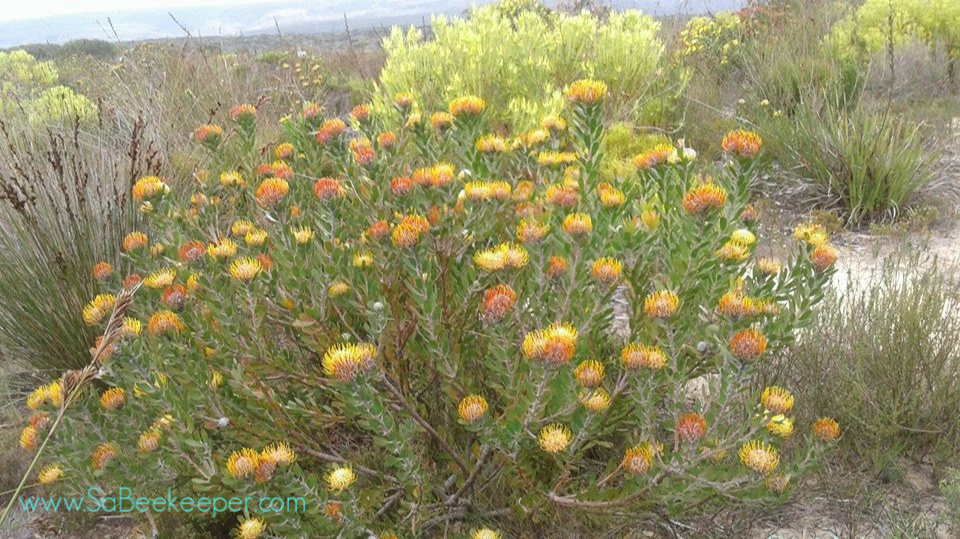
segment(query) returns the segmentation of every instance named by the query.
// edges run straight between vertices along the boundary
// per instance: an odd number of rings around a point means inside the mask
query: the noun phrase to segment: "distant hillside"
[[[0,49],[35,43],[62,43],[73,39],[92,38],[128,41],[183,36],[185,31],[168,15],[171,10],[178,21],[195,36],[224,36],[257,35],[275,33],[278,27],[285,34],[309,34],[343,29],[345,14],[352,28],[415,24],[434,13],[460,14],[471,5],[489,3],[491,0],[363,0],[285,0],[281,2],[267,2],[232,7],[199,5],[168,10],[160,8],[110,12],[94,12],[15,21],[0,21]],[[742,4],[742,0],[616,0],[612,3],[616,9],[635,8],[653,14],[696,13],[734,9]]]

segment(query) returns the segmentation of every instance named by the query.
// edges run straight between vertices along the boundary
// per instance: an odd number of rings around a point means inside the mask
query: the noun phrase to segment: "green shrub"
[[[954,469],[949,471],[947,476],[941,483],[941,491],[946,499],[947,509],[946,513],[949,515],[949,523],[955,533],[960,535],[960,470]]]
[[[956,448],[960,442],[960,424],[955,420],[960,401],[960,298],[957,293],[955,272],[939,268],[935,261],[923,270],[910,256],[887,261],[871,274],[850,273],[847,288],[827,295],[814,322],[782,358],[769,364],[775,376],[797,389],[797,398],[804,402],[803,415],[809,418],[824,413],[835,413],[846,427],[843,445],[862,462],[874,462],[879,472],[905,455],[920,458],[931,454],[947,463],[956,463]]]
[[[433,39],[426,40],[417,28],[404,32],[397,28],[383,42],[386,57],[374,106],[382,115],[395,114],[394,98],[397,93],[410,92],[425,116],[444,109],[451,99],[463,95],[475,95],[505,105],[491,116],[495,124],[503,124],[517,132],[538,127],[544,116],[560,113],[563,106],[563,92],[566,85],[579,78],[590,77],[611,81],[611,97],[608,112],[609,118],[643,124],[666,116],[663,110],[682,89],[683,70],[666,69],[663,44],[657,36],[660,24],[636,11],[613,13],[605,22],[585,12],[577,15],[555,14],[547,19],[538,11],[519,10],[509,16],[495,5],[473,10],[467,19],[435,17],[431,24]]]
[[[35,126],[46,126],[56,123],[72,123],[89,124],[97,122],[99,113],[97,106],[86,97],[75,92],[70,88],[63,86],[56,86],[43,91],[36,99],[30,102],[27,107],[28,121]]]
[[[828,104],[818,109],[808,104],[796,111],[792,117],[769,114],[758,121],[759,132],[763,135],[771,154],[777,157],[789,176],[810,184],[821,207],[841,209],[848,223],[859,224],[869,221],[894,221],[920,189],[933,180],[932,166],[936,159],[925,148],[917,127],[888,114],[870,112],[861,106],[847,111]]]
[[[747,190],[761,142],[753,133],[733,132],[723,140],[729,159],[706,179],[691,154],[660,146],[636,159],[641,168],[619,187],[600,181],[606,85],[592,80],[572,83],[562,126],[505,140],[489,133],[498,115],[470,95],[452,102],[453,122],[436,129],[417,117],[414,103],[405,103],[405,129],[387,133],[388,121],[360,105],[352,111],[351,128],[311,106],[283,121],[287,141],[265,156],[256,150],[257,113],[252,106],[234,107],[228,129],[206,124],[193,134],[209,160],[197,183],[143,178],[132,189],[147,222],[123,240],[125,257],[143,280],[119,293],[121,274],[110,277],[84,311],[84,318],[106,332],[89,367],[35,393],[27,404],[40,414],[61,398],[73,404],[43,461],[66,474],[59,486],[66,494],[131,486],[142,496],[167,493],[215,496],[305,498],[306,511],[278,514],[251,508],[219,517],[239,521],[242,539],[269,535],[322,537],[467,535],[483,539],[500,536],[477,527],[556,537],[558,517],[597,537],[624,520],[697,511],[716,497],[750,499],[784,491],[839,433],[834,423],[819,420],[813,433],[789,419],[793,400],[785,390],[753,391],[757,365],[791,341],[796,330],[808,322],[838,255],[821,230],[808,226],[788,261],[750,260],[757,248]],[[28,450],[46,433],[25,431]],[[615,322],[613,296],[624,306]],[[699,381],[699,398],[687,386],[691,380]]]

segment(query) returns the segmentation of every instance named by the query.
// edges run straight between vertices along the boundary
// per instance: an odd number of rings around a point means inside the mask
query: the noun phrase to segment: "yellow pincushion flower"
[[[236,533],[238,539],[257,539],[262,536],[266,529],[267,525],[261,518],[249,518],[243,520],[237,528]]]
[[[589,105],[597,104],[603,101],[608,91],[607,85],[602,81],[587,79],[582,79],[571,83],[567,91],[567,97],[571,102]]]
[[[100,322],[112,312],[116,299],[116,297],[110,294],[99,294],[86,305],[83,311],[83,318],[85,323],[89,325],[95,325]]]
[[[452,101],[449,105],[449,113],[455,117],[477,116],[483,113],[487,105],[484,100],[475,96],[463,96]]]
[[[524,244],[530,244],[538,242],[546,235],[550,228],[532,219],[523,219],[517,228],[517,241]]]
[[[622,265],[620,261],[607,257],[596,260],[592,267],[592,273],[594,278],[602,285],[609,286],[616,283],[620,278],[622,270]]]
[[[484,135],[477,140],[475,145],[477,152],[484,154],[493,154],[502,153],[507,150],[507,144],[504,139],[498,136],[490,134],[491,135]]]
[[[162,435],[158,429],[151,428],[151,429],[141,434],[138,440],[138,450],[142,453],[147,454],[156,451],[159,447]]]
[[[477,252],[474,257],[474,262],[477,266],[485,271],[492,272],[501,270],[510,267],[510,268],[519,269],[525,266],[529,260],[529,254],[523,246],[517,244],[505,243],[495,247]]]
[[[593,229],[592,219],[588,214],[582,213],[573,213],[566,216],[563,222],[563,227],[564,231],[573,236],[584,236],[590,233]]]
[[[743,158],[755,158],[762,148],[762,139],[755,133],[742,130],[735,130],[726,134],[722,141],[722,147],[724,152]]]
[[[298,245],[304,245],[310,242],[314,235],[313,230],[308,226],[303,226],[301,227],[295,228],[291,231],[294,237],[295,241]]]
[[[350,467],[342,466],[333,469],[327,474],[325,479],[329,489],[335,492],[340,492],[350,487],[356,480],[356,475]]]
[[[433,128],[439,131],[444,131],[448,129],[452,126],[454,119],[453,115],[445,112],[436,112],[430,116],[430,123]]]
[[[679,306],[679,299],[677,295],[671,291],[657,291],[648,295],[644,302],[644,309],[647,316],[656,319],[669,319],[675,314]]]
[[[255,225],[251,221],[244,219],[239,219],[234,221],[231,225],[230,232],[232,236],[238,237],[242,237],[255,228]]]
[[[730,240],[734,242],[740,243],[747,246],[753,245],[756,241],[756,236],[750,231],[746,229],[739,229],[732,232]]]
[[[607,208],[613,208],[621,206],[625,203],[626,197],[623,191],[614,187],[610,186],[610,184],[604,183],[599,186],[597,190],[602,205]]]
[[[91,457],[92,467],[96,470],[102,470],[120,453],[118,445],[111,443],[105,443],[98,446]]]
[[[236,451],[231,454],[226,464],[229,475],[236,479],[244,479],[252,476],[258,467],[260,460],[260,455],[255,451],[249,448],[243,448],[239,451]]]
[[[47,384],[45,392],[50,403],[55,407],[60,407],[63,402],[63,391],[61,382],[58,381]]]
[[[38,483],[44,485],[53,483],[59,480],[64,476],[64,472],[60,466],[55,464],[51,464],[42,469],[39,473],[37,479]]]
[[[571,165],[577,162],[579,158],[577,154],[573,152],[541,151],[537,157],[538,164],[543,167],[563,167]]]
[[[504,181],[475,181],[473,182],[467,182],[464,186],[464,192],[467,198],[471,200],[497,200],[504,201],[509,199],[512,191],[512,186],[508,183]]]
[[[811,261],[816,270],[820,271],[824,271],[834,265],[838,259],[839,255],[839,252],[836,248],[829,244],[825,243],[816,247],[811,254]]]
[[[289,184],[285,179],[275,177],[264,180],[258,187],[255,193],[255,199],[260,206],[266,208],[272,208],[284,198],[289,193]]]
[[[224,260],[233,257],[236,253],[238,248],[236,243],[228,238],[221,238],[216,242],[208,245],[207,252],[210,257],[219,260]]]
[[[581,386],[590,388],[595,387],[601,384],[604,378],[604,368],[603,364],[596,360],[589,360],[580,363],[574,371],[574,377]]]
[[[829,236],[825,229],[822,225],[809,223],[798,225],[794,230],[794,237],[799,240],[811,246],[815,247],[826,244],[829,240]]]
[[[579,396],[579,402],[589,411],[596,413],[600,413],[609,408],[611,401],[611,395],[603,388],[595,388],[582,390]]]
[[[123,318],[123,332],[125,336],[131,337],[135,337],[139,336],[142,332],[143,327],[142,323],[138,320],[130,317]]]
[[[265,230],[259,229],[251,229],[244,234],[245,242],[248,246],[255,247],[262,246],[266,241],[268,234]]]
[[[632,161],[634,167],[640,170],[647,170],[672,161],[674,156],[677,156],[677,150],[673,145],[665,143],[661,143],[646,151],[635,156]]]
[[[562,452],[568,447],[572,439],[572,433],[568,427],[560,424],[552,424],[543,428],[538,435],[538,442],[542,450],[548,453],[555,454]]]
[[[721,259],[728,262],[742,262],[748,259],[751,253],[748,245],[732,240],[727,242],[716,252],[716,256]]]
[[[781,269],[781,264],[777,259],[771,258],[762,258],[756,261],[756,270],[765,275],[772,276],[778,274]]]
[[[147,235],[141,232],[131,232],[124,237],[122,244],[122,248],[124,252],[130,252],[138,250],[144,247],[149,243],[149,239]]]
[[[30,393],[27,398],[26,403],[29,410],[37,410],[46,403],[49,399],[48,386],[40,386]]]
[[[569,362],[575,355],[578,332],[572,325],[556,323],[543,330],[535,331],[527,334],[522,344],[522,349],[525,357],[531,360],[544,362],[552,366],[561,366]]]
[[[147,328],[149,333],[154,336],[159,336],[173,333],[177,333],[185,329],[185,326],[179,315],[169,310],[164,310],[154,313],[149,319]]]
[[[253,279],[262,271],[262,267],[259,261],[255,258],[243,257],[232,262],[229,269],[230,274],[233,278],[243,282],[247,282]]]
[[[225,187],[242,187],[246,185],[245,179],[241,176],[239,172],[232,171],[230,172],[225,172],[220,174],[219,180],[220,184]]]
[[[336,345],[327,350],[322,361],[325,374],[342,382],[352,382],[359,373],[372,365],[377,353],[376,349],[373,345],[348,343]]]
[[[777,414],[770,419],[766,426],[767,430],[773,435],[783,438],[789,438],[794,432],[793,420],[781,414]]]
[[[501,535],[497,532],[488,528],[485,528],[473,531],[471,535],[471,539],[500,539]]]
[[[354,267],[362,268],[369,267],[373,264],[373,257],[372,253],[366,251],[356,253],[353,258],[352,263]]]
[[[148,176],[138,180],[133,187],[132,194],[134,201],[139,203],[150,199],[160,194],[169,192],[170,188],[161,178],[154,176]]]
[[[764,409],[773,414],[788,414],[792,409],[794,405],[794,396],[787,390],[783,388],[775,386],[764,388],[761,398],[761,403]]]
[[[622,469],[629,474],[634,475],[640,475],[645,473],[652,468],[653,460],[657,452],[657,448],[651,442],[644,442],[626,450],[621,465]]]
[[[332,297],[338,297],[343,295],[349,292],[351,288],[346,282],[342,281],[338,281],[331,284],[328,288],[328,294]]]
[[[147,288],[158,289],[162,289],[172,285],[176,277],[176,270],[171,268],[165,268],[154,272],[144,279],[143,283]]]
[[[486,415],[488,408],[488,404],[485,398],[479,395],[469,395],[461,400],[458,406],[458,412],[461,419],[467,423],[472,423],[478,421]]]
[[[683,197],[682,204],[686,212],[694,215],[698,215],[708,210],[721,208],[726,202],[727,198],[727,193],[724,188],[710,181],[706,182],[689,190]]]
[[[776,449],[769,445],[758,440],[756,440],[743,445],[738,453],[741,461],[746,467],[755,472],[762,474],[767,474],[776,468],[779,463],[779,455]]]
[[[125,392],[122,388],[114,387],[104,392],[100,398],[100,403],[103,408],[108,411],[113,411],[118,409],[124,405],[125,401]]]
[[[31,425],[27,425],[22,431],[19,439],[19,443],[22,449],[33,452],[37,447],[38,441],[38,433],[37,428]]]
[[[265,448],[261,451],[260,458],[261,461],[269,461],[275,464],[284,466],[292,464],[296,461],[296,454],[289,444],[281,441],[273,444]]]
[[[625,368],[636,369],[645,368],[653,370],[658,370],[666,367],[667,358],[660,348],[656,347],[652,347],[640,344],[632,343],[623,348],[621,352],[621,362]]]

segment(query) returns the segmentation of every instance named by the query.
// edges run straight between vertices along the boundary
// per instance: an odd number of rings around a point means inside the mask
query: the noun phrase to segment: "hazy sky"
[[[259,3],[281,0],[129,0],[11,0],[0,11],[0,20],[10,20],[25,19],[84,12],[126,10],[148,8],[172,8],[195,5],[218,5],[233,6],[242,4]]]

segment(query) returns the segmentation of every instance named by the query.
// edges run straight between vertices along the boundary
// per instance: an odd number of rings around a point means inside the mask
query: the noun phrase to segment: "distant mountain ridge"
[[[195,36],[226,36],[274,34],[278,30],[288,34],[309,34],[343,30],[345,14],[352,28],[368,28],[372,26],[417,24],[432,14],[460,14],[472,5],[491,3],[490,0],[363,0],[286,0],[282,2],[267,2],[234,6],[194,6],[165,9],[160,7],[108,12],[95,12],[53,16],[39,19],[0,21],[0,49],[39,43],[61,43],[75,39],[88,38],[125,41],[154,39],[183,36],[184,32],[177,21]],[[742,4],[741,0],[619,0],[612,3],[616,9],[636,8],[651,14],[698,13],[735,9]]]

